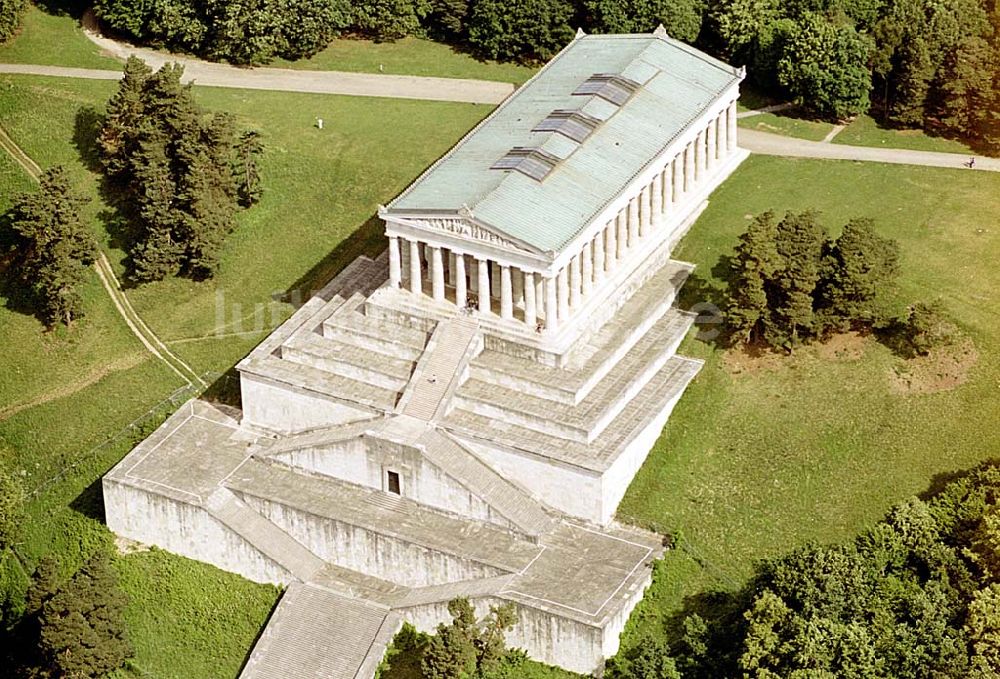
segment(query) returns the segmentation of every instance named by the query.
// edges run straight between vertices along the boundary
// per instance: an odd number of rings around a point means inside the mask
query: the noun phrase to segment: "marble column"
[[[730,155],[735,151],[737,139],[737,104],[734,99],[729,106],[727,114],[727,151]]]
[[[569,263],[569,306],[573,309],[578,308],[580,304],[580,300],[582,284],[580,255],[576,254]]]
[[[537,313],[535,295],[536,290],[534,273],[524,272],[522,281],[524,294],[524,323],[533,329],[537,324]]]
[[[511,272],[513,297],[513,303],[515,307],[523,303],[524,297],[524,287],[523,285],[524,279],[521,271],[515,268]]]
[[[621,261],[625,254],[628,245],[627,222],[627,209],[623,209],[618,215],[616,222],[617,227],[616,240],[617,251],[616,258],[616,262]]]
[[[694,185],[694,143],[690,143],[685,147],[684,154],[684,192],[686,193],[692,190]]]
[[[565,267],[559,271],[557,278],[558,289],[557,290],[557,315],[561,321],[569,318],[569,275],[568,268]]]
[[[390,284],[392,288],[399,289],[401,282],[401,259],[399,241],[398,236],[389,236],[389,268]]]
[[[454,264],[456,304],[461,308],[467,306],[466,273],[465,260],[465,254],[455,253]]]
[[[513,318],[513,302],[511,274],[510,267],[506,265],[501,265],[500,270],[500,314],[502,319],[509,319]]]
[[[416,240],[409,241],[410,261],[410,291],[415,294],[422,294],[422,276],[420,254],[419,244]]]
[[[580,257],[581,261],[582,282],[581,295],[584,298],[588,297],[592,291],[593,277],[593,255],[590,240],[583,245]]]
[[[536,316],[545,316],[547,319],[548,309],[548,302],[546,294],[546,279],[541,275],[534,276],[535,284],[535,292]]]
[[[651,223],[654,228],[658,227],[662,221],[663,211],[663,187],[662,174],[657,174],[654,178],[652,184],[650,207],[651,219]]]
[[[652,189],[650,185],[646,185],[640,192],[639,201],[639,221],[638,236],[643,237],[647,236],[652,222],[651,197]]]
[[[489,269],[490,261],[477,258],[478,290],[479,309],[481,313],[489,313],[491,310],[490,297],[490,282]]]
[[[604,280],[604,276],[606,269],[604,242],[605,235],[603,230],[596,235],[593,241],[594,267],[594,280],[595,284],[599,284]]]
[[[663,213],[669,213],[673,204],[673,198],[672,194],[673,190],[673,162],[669,162],[665,167],[662,173],[662,209]]]
[[[673,191],[672,204],[676,205],[682,200],[682,196],[684,189],[685,174],[684,165],[684,158],[685,152],[680,152],[674,159],[672,163],[673,167],[672,173],[673,175]]]
[[[493,261],[490,268],[491,276],[490,275],[491,285],[491,291],[492,297],[499,299],[500,297],[500,266],[497,262]]]
[[[640,200],[639,196],[635,196],[630,201],[628,207],[628,225],[627,232],[628,240],[627,242],[630,249],[635,247],[638,241],[640,229],[640,216],[639,211]]]
[[[456,287],[456,255],[454,251],[448,250],[446,259],[447,267],[447,283],[452,287]]]
[[[705,144],[704,139],[704,131],[697,133],[694,145],[694,179],[697,184],[702,180],[704,173],[703,167],[705,154],[704,149]]]
[[[604,230],[606,241],[605,257],[606,263],[605,270],[610,273],[618,259],[617,254],[616,232],[617,226],[617,220],[611,220],[607,225]]]
[[[717,149],[717,133],[716,120],[713,119],[709,124],[707,130],[707,146],[706,165],[707,169],[712,169],[715,165]]]
[[[442,250],[441,248],[431,246],[431,263],[432,293],[433,299],[437,301],[443,301],[445,298],[445,277]]]
[[[554,330],[558,329],[559,320],[557,310],[558,305],[557,300],[557,289],[558,283],[556,277],[544,278],[545,292],[545,324],[547,329]]]

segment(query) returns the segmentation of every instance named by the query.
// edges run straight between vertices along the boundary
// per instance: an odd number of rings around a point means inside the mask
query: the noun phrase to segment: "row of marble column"
[[[544,327],[552,330],[569,317],[617,266],[627,253],[659,228],[664,218],[722,162],[736,150],[736,100],[709,122],[683,150],[662,168],[594,238],[584,244],[580,252],[555,276],[544,276],[476,255],[459,253],[419,241],[389,236],[390,285],[398,288],[405,284],[413,294],[424,294],[424,284],[429,283],[431,297],[438,301],[447,301],[447,287],[454,290],[453,300],[460,308],[472,304],[482,313],[493,313],[492,299],[498,299],[500,318],[514,319],[516,310],[527,325],[541,329],[540,318],[544,318]]]

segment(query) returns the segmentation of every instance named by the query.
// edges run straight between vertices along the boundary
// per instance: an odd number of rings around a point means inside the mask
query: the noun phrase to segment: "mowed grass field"
[[[894,129],[882,127],[875,119],[868,115],[860,115],[838,134],[833,143],[872,147],[909,149],[921,151],[945,152],[975,155],[968,145],[958,140],[932,136],[919,129]]]
[[[810,540],[843,541],[875,520],[894,502],[927,489],[938,475],[965,468],[1000,451],[998,388],[997,273],[1000,178],[991,174],[882,165],[754,157],[722,187],[675,255],[699,264],[684,301],[717,300],[725,272],[719,265],[752,215],[766,209],[820,208],[831,230],[855,216],[870,216],[903,247],[901,301],[941,298],[951,316],[975,343],[980,357],[966,382],[953,391],[912,397],[893,392],[890,377],[899,360],[874,342],[842,355],[813,349],[734,375],[717,346],[689,338],[681,352],[707,360],[621,506],[621,519],[683,534],[686,551],[671,552],[629,628],[628,643],[684,609],[685,599],[715,587],[736,588],[757,559],[779,554]],[[266,190],[262,204],[241,215],[215,281],[197,284],[178,279],[127,291],[145,321],[201,372],[223,372],[291,311],[291,291],[312,289],[358,254],[381,249],[374,206],[387,201],[489,111],[488,107],[239,91],[195,89],[204,106],[235,112],[241,125],[260,128],[268,149],[262,164]],[[181,386],[175,375],[148,357],[116,317],[94,276],[84,290],[88,315],[69,332],[44,333],[37,321],[8,303],[0,312],[0,333],[5,349],[0,365],[0,456],[25,472],[30,489],[65,471],[36,496],[22,553],[31,561],[52,550],[74,565],[111,538],[102,524],[97,480],[132,444],[127,438],[80,458]],[[139,654],[129,675],[159,677],[234,677],[278,593],[156,550],[119,558],[119,569],[132,600],[128,621]],[[86,214],[118,267],[124,254],[109,239],[95,175],[86,167],[87,132],[114,84],[23,76],[0,78],[0,122],[41,166],[63,162],[94,201]],[[0,162],[0,201],[30,185],[15,166]],[[239,317],[249,329],[256,309],[263,310],[261,328],[241,336],[215,336],[219,316],[229,332]],[[328,120],[324,131],[311,127],[316,115]]]
[[[662,634],[663,623],[693,603],[692,597],[716,588],[734,589],[747,577],[756,561],[782,554],[809,541],[832,542],[846,540],[880,518],[892,504],[929,489],[937,478],[1000,455],[1000,344],[998,274],[995,264],[1000,255],[1000,174],[886,165],[752,157],[713,196],[708,208],[674,254],[698,267],[682,296],[687,304],[702,301],[721,303],[727,257],[751,216],[769,208],[781,212],[817,207],[834,235],[852,217],[872,217],[883,235],[896,239],[902,247],[900,302],[939,299],[962,332],[974,342],[979,356],[965,383],[951,391],[907,396],[893,389],[891,376],[902,362],[874,340],[850,344],[837,351],[829,346],[798,350],[794,356],[756,362],[744,360],[736,373],[720,347],[689,337],[681,348],[683,354],[705,359],[705,366],[677,406],[661,438],[631,486],[619,510],[620,519],[681,533],[683,549],[669,553],[650,592],[631,622],[627,644],[647,633]]]
[[[815,141],[822,141],[835,126],[831,123],[795,117],[778,112],[779,113],[763,113],[738,119],[739,127]]]
[[[196,95],[205,106],[235,112],[241,124],[261,130],[268,149],[261,166],[267,191],[260,205],[240,215],[238,229],[228,241],[219,277],[208,283],[174,280],[126,291],[145,320],[168,341],[201,373],[223,373],[293,309],[291,290],[312,290],[363,251],[374,255],[383,247],[379,230],[369,220],[377,204],[386,202],[487,112],[486,107],[196,89]],[[43,554],[57,553],[70,573],[97,549],[110,549],[111,535],[104,526],[98,479],[188,394],[179,378],[146,353],[116,314],[95,273],[84,284],[85,316],[72,327],[48,332],[19,301],[15,290],[0,289],[0,458],[23,476],[28,490],[38,490],[29,505],[29,519],[20,552],[30,569]],[[127,619],[137,654],[125,676],[185,679],[235,677],[279,594],[275,588],[257,585],[195,562],[156,550],[119,557],[116,562],[131,601]],[[123,255],[106,230],[111,218],[100,197],[98,176],[87,165],[94,118],[114,89],[114,83],[25,76],[0,77],[0,124],[43,167],[59,164],[68,167],[78,189],[93,199],[84,216],[120,272]],[[0,158],[0,208],[7,209],[16,193],[34,187],[28,176],[5,155]],[[216,339],[216,299],[223,300],[227,321],[247,313],[249,331],[257,307],[267,312],[256,332]],[[329,120],[322,136],[310,125],[317,114]],[[140,427],[119,433],[139,417]]]

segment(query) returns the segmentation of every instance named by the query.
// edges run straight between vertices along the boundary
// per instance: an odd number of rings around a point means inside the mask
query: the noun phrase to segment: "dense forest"
[[[298,59],[320,51],[333,37],[348,34],[389,41],[411,35],[430,36],[487,58],[535,62],[548,59],[571,39],[577,26],[589,32],[646,32],[662,23],[670,34],[733,63],[747,65],[753,85],[761,92],[797,101],[809,115],[834,121],[869,111],[887,125],[923,128],[934,134],[964,138],[985,151],[1000,151],[1000,17],[995,0],[511,0],[166,0],[151,3],[132,0],[97,0],[95,9],[106,25],[140,41],[243,65],[265,64],[276,57]]]

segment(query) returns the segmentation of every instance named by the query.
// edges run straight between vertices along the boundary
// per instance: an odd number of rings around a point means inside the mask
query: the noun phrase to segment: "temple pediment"
[[[488,244],[505,250],[509,252],[518,252],[529,255],[539,255],[544,253],[522,241],[516,240],[491,228],[470,216],[453,218],[443,217],[409,218],[391,217],[392,221],[410,226],[423,231],[438,232],[459,237],[466,240]]]

